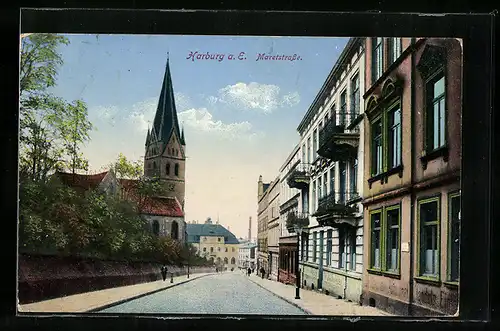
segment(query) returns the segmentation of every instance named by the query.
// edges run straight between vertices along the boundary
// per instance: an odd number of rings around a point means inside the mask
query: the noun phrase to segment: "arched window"
[[[220,264],[221,262],[221,258],[219,257],[217,257],[217,264]]]
[[[166,165],[166,175],[170,175],[170,165],[168,162]]]
[[[213,254],[214,249],[212,246],[210,249],[211,254],[212,252]]]
[[[159,223],[156,219],[153,223],[153,231],[154,235],[159,236],[160,228]]]
[[[235,263],[235,259],[233,256],[231,259],[231,264],[234,265]]]
[[[173,221],[171,227],[171,237],[176,240],[178,239],[178,231],[179,231],[177,222],[175,221]]]
[[[224,259],[224,264],[228,264],[228,259],[226,256]]]
[[[174,168],[175,174],[175,176],[178,176],[179,174],[179,165],[177,162],[175,165],[175,170]]]
[[[226,252],[228,252],[228,248],[226,246],[225,251]]]
[[[155,161],[153,163],[153,169],[157,169],[157,165]]]

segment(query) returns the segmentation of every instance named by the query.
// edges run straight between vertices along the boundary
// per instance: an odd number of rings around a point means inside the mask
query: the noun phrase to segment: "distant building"
[[[235,268],[238,266],[238,254],[239,242],[234,234],[220,224],[213,224],[209,217],[206,222],[202,224],[187,224],[187,242],[196,247],[198,255],[213,261],[213,263],[220,267]]]
[[[269,270],[269,266],[268,243],[268,225],[269,217],[268,213],[269,199],[269,187],[272,183],[264,183],[262,180],[262,176],[259,176],[257,197],[258,205],[257,215],[258,225],[257,241],[258,247],[257,267],[260,271],[261,266],[266,272],[267,275]]]
[[[271,280],[278,280],[279,248],[280,226],[279,220],[280,216],[279,210],[280,200],[279,193],[280,195],[279,175],[271,184],[269,188],[269,200],[267,209],[268,217],[268,231],[267,235],[268,245],[268,270],[267,272]]]
[[[250,268],[255,269],[257,260],[256,258],[257,256],[257,243],[248,242],[246,243],[240,244],[238,256],[238,266],[240,269],[243,268],[245,269]]]

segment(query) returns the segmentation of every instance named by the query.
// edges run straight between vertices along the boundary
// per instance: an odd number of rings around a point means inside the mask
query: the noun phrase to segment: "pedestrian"
[[[262,274],[262,279],[264,279],[265,274],[265,270],[262,266],[260,269],[261,276]]]
[[[167,268],[164,264],[161,268],[161,272],[163,280],[164,281],[166,280],[167,270]]]
[[[248,268],[247,272],[248,274],[249,277],[252,271],[251,268]]]

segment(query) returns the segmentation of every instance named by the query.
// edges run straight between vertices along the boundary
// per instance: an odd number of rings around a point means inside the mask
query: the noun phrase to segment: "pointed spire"
[[[181,143],[184,147],[186,145],[184,135],[184,126],[182,126],[181,137]]]
[[[181,137],[175,104],[174,93],[169,63],[169,56],[167,52],[167,58],[164,78],[160,94],[158,105],[153,124],[152,132],[154,131],[159,141],[166,142],[168,141],[174,132],[179,138]]]
[[[150,137],[151,133],[150,135],[150,129],[148,124],[148,129],[147,134],[146,141],[145,145],[148,146],[150,142]]]

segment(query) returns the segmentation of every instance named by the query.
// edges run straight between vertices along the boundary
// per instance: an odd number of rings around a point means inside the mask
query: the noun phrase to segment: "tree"
[[[141,161],[129,161],[123,153],[120,153],[117,159],[111,166],[115,173],[117,177],[121,178],[130,179],[139,179],[143,172],[143,167]]]

